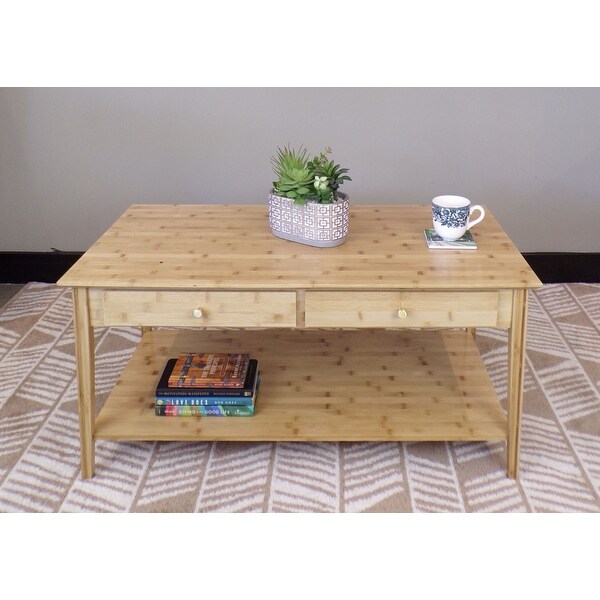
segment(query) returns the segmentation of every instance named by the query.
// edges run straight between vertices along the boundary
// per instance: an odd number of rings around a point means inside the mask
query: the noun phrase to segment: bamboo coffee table
[[[479,246],[476,251],[427,249],[422,230],[431,224],[431,206],[352,206],[348,241],[337,248],[315,248],[282,240],[270,234],[265,205],[132,205],[57,283],[73,288],[79,395],[82,478],[94,476],[96,440],[377,441],[506,440],[508,477],[517,477],[528,288],[542,285],[488,209],[485,220],[472,230]],[[162,417],[154,416],[154,389],[167,359],[185,351],[246,352],[259,359],[262,381],[254,418]],[[113,326],[141,326],[143,338],[101,410],[96,414],[93,328]],[[509,330],[507,413],[502,408],[477,350],[473,333],[478,326]]]

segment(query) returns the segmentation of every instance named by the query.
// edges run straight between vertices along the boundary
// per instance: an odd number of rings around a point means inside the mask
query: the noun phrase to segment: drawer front
[[[296,292],[187,292],[102,290],[94,302],[100,305],[95,312],[96,318],[102,321],[99,325],[179,326],[188,327],[294,327],[296,323]]]
[[[509,291],[479,291],[449,292],[440,291],[348,292],[307,292],[305,298],[305,327],[349,327],[353,328],[410,327],[509,327],[512,295]]]

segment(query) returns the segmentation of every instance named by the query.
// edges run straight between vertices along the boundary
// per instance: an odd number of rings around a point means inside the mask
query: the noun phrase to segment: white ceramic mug
[[[472,227],[483,220],[485,216],[485,211],[483,207],[479,205],[472,205],[469,199],[463,197],[451,195],[444,195],[433,198],[432,202],[432,218],[435,231],[439,235],[445,240],[452,241],[459,239]],[[477,210],[481,213],[475,220],[469,220],[470,215]]]

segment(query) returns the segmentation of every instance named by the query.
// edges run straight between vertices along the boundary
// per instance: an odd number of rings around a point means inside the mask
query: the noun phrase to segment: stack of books
[[[156,389],[155,398],[155,415],[160,416],[252,416],[255,412],[255,406],[260,380],[258,361],[247,354],[235,353],[183,353],[177,357],[168,360]]]

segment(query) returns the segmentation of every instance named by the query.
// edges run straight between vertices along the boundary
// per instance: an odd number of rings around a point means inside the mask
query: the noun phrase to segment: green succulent
[[[278,148],[277,157],[270,157],[277,179],[273,184],[274,191],[279,195],[293,199],[296,204],[303,204],[310,200],[319,203],[331,203],[338,199],[338,188],[345,181],[351,181],[350,177],[346,175],[349,169],[341,168],[340,165],[328,160],[326,155],[332,151],[328,147],[319,156],[315,156],[312,160],[307,160],[307,150],[301,146],[297,151],[289,147]]]
[[[333,160],[328,161],[326,155],[331,152],[331,148],[326,148],[326,150],[309,162],[308,167],[318,178],[326,177],[334,200],[337,200],[337,192],[340,186],[345,181],[351,181],[350,177],[346,175],[349,169],[341,168],[339,164],[335,164]]]
[[[314,192],[313,183],[314,178],[308,168],[306,159],[307,151],[303,148],[296,150],[287,147],[282,149],[278,148],[277,158],[272,157],[272,163],[277,179],[273,184],[274,189],[279,195],[291,198],[298,202],[304,199],[312,192]]]

